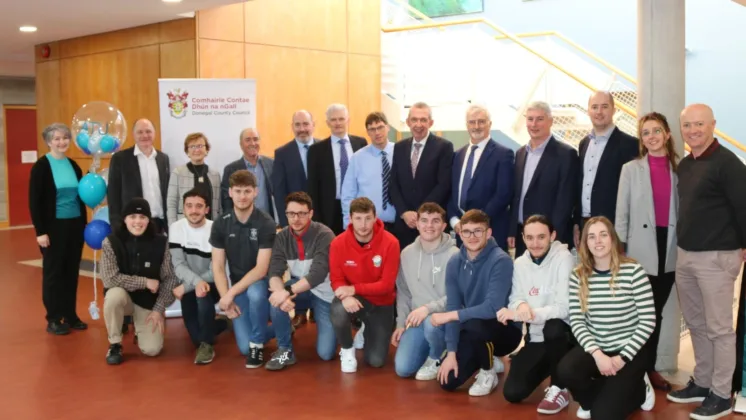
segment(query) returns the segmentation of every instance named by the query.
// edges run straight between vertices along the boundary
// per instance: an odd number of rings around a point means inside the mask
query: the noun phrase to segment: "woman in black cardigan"
[[[82,172],[79,166],[65,155],[71,144],[71,130],[63,124],[55,123],[44,129],[42,136],[50,149],[49,153],[37,160],[31,170],[29,186],[29,203],[31,218],[37,235],[37,239],[43,258],[42,299],[47,312],[47,332],[57,335],[69,334],[70,329],[85,330],[88,326],[76,315],[76,303],[79,269],[84,241],[84,230],[87,220],[86,207],[78,196],[78,183],[82,176]]]

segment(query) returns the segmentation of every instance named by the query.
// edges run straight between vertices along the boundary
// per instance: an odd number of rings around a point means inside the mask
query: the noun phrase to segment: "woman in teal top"
[[[86,207],[78,196],[78,183],[82,176],[82,172],[79,166],[65,155],[70,146],[71,138],[70,129],[63,124],[55,123],[44,129],[42,136],[49,147],[50,151],[32,166],[29,185],[29,205],[32,222],[36,231],[37,239],[43,258],[42,298],[46,310],[47,332],[57,335],[68,334],[71,329],[84,330],[88,327],[76,314],[76,303],[79,269],[84,241],[83,234],[86,223]]]

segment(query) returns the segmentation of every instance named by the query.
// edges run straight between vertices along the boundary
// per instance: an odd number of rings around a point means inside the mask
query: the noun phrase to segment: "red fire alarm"
[[[51,51],[50,47],[48,45],[44,45],[41,49],[41,54],[43,58],[49,58]]]

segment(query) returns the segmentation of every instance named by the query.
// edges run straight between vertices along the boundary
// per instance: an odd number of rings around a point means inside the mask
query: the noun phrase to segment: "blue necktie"
[[[475,153],[478,148],[479,147],[476,145],[471,146],[471,152],[468,159],[466,168],[461,187],[460,195],[461,194],[459,205],[460,208],[465,211],[469,209],[466,208],[466,203],[468,190],[471,182],[472,176],[472,172],[474,161]]]
[[[345,145],[347,140],[345,139],[340,139],[339,143],[340,145],[340,191],[344,181],[345,175],[349,165],[349,161]]]
[[[387,153],[384,151],[381,152],[382,176],[382,206],[385,211],[390,201],[389,192],[390,166],[387,159]]]

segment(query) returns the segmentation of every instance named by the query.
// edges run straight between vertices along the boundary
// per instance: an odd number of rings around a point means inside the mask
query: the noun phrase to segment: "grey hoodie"
[[[397,291],[396,299],[397,303],[397,328],[405,328],[406,320],[411,311],[425,305],[430,314],[444,311],[446,306],[446,293],[445,278],[446,266],[452,255],[456,254],[460,251],[455,245],[455,241],[448,234],[442,233],[440,243],[435,250],[428,252],[423,250],[421,241],[418,236],[413,243],[405,248],[401,253],[400,268],[396,281]]]

